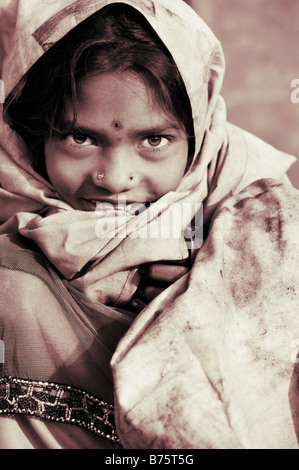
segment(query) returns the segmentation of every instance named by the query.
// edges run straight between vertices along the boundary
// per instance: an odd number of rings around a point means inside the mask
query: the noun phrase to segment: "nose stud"
[[[105,177],[105,173],[103,172],[99,172],[96,177],[99,181],[100,180],[104,178]],[[134,177],[132,176],[131,175],[129,179],[132,181]]]

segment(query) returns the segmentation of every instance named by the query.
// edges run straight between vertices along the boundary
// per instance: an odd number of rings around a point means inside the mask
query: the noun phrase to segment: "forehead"
[[[87,77],[79,83],[77,94],[76,109],[78,116],[83,115],[90,118],[95,118],[120,124],[125,121],[129,122],[131,120],[148,122],[150,120],[159,121],[167,119],[169,121],[178,123],[176,118],[166,111],[163,106],[158,100],[156,94],[141,78],[132,73],[127,72],[119,73],[115,72]]]

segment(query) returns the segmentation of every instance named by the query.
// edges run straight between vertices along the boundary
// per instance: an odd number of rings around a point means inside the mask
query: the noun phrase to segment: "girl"
[[[253,367],[248,349],[249,336],[260,349],[260,330],[255,322],[248,322],[256,308],[252,303],[254,289],[258,290],[257,301],[271,341],[276,330],[268,326],[268,309],[274,305],[266,295],[265,269],[279,264],[281,274],[293,242],[289,229],[283,252],[273,248],[278,231],[277,214],[286,214],[298,196],[285,175],[293,159],[226,122],[224,103],[220,93],[225,66],[221,46],[207,26],[182,1],[152,0],[110,1],[95,0],[26,2],[19,0],[14,33],[4,37],[5,56],[2,71],[7,95],[1,126],[1,338],[6,348],[0,383],[1,439],[2,448],[114,448],[118,446],[147,448],[248,447],[259,445],[297,446],[284,389],[291,371],[282,347],[284,381],[280,379],[283,370],[275,368],[264,384],[260,363]],[[265,432],[276,399],[281,402],[276,422],[284,423],[284,433]],[[258,402],[255,409],[262,418],[262,428],[254,431],[250,414],[258,393],[270,396],[270,403]],[[290,275],[279,288],[295,287],[296,257],[292,257]],[[242,408],[244,388],[256,376],[252,394],[247,396],[249,407]],[[237,381],[239,394],[235,395],[236,377],[245,369],[246,377]],[[231,361],[239,347],[243,352],[239,361]],[[287,323],[284,311],[279,320],[285,329]],[[287,183],[285,187],[280,183],[260,178],[275,178]],[[288,313],[293,311],[293,296],[288,303]],[[234,255],[244,242],[239,260]],[[113,417],[113,401],[116,407],[116,426]],[[261,250],[265,257],[262,263],[257,255]],[[239,316],[244,314],[238,335]],[[226,366],[218,359],[225,354]],[[203,219],[198,217],[203,203]],[[280,346],[287,338],[278,337]],[[273,392],[273,381],[279,385]]]

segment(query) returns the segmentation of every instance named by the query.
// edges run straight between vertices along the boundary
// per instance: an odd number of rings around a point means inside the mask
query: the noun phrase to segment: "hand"
[[[139,287],[132,302],[132,306],[135,311],[140,311],[158,295],[170,285],[183,276],[190,270],[188,266],[189,260],[180,260],[173,262],[161,263],[149,263],[140,266],[139,271],[142,277]]]

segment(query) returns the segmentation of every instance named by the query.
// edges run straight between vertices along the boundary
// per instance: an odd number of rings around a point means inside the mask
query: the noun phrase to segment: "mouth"
[[[134,213],[138,212],[139,213],[146,209],[149,203],[138,202],[124,198],[110,199],[106,198],[96,199],[91,199],[83,198],[84,206],[88,208],[88,210],[99,211],[125,211],[129,213]]]

